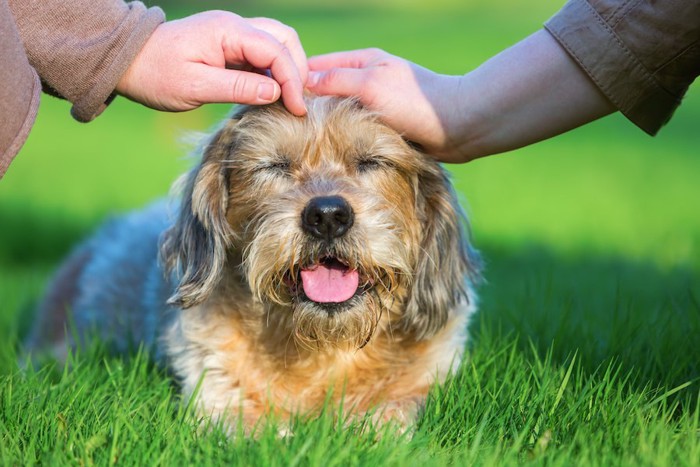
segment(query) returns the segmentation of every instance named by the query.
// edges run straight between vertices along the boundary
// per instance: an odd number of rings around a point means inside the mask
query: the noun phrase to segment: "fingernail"
[[[273,101],[275,98],[275,86],[271,83],[260,83],[258,86],[258,98],[265,101]]]
[[[311,88],[317,85],[319,81],[321,76],[321,72],[310,71],[308,76],[307,83],[307,87]]]

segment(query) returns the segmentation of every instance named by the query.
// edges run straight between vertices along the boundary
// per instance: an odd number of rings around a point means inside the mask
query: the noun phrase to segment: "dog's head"
[[[166,264],[180,280],[171,302],[185,309],[206,300],[239,265],[253,299],[263,304],[267,322],[285,323],[298,342],[316,346],[345,343],[361,347],[384,322],[396,336],[425,339],[440,329],[457,302],[466,298],[467,281],[478,277],[478,259],[467,243],[466,226],[448,178],[441,166],[414,148],[355,101],[324,97],[307,99],[308,115],[301,118],[290,115],[281,105],[240,108],[209,141],[200,164],[188,176],[178,220],[165,236],[161,251]]]

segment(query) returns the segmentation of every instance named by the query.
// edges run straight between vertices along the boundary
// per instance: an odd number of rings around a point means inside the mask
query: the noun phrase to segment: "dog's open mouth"
[[[358,271],[350,268],[344,263],[338,259],[333,257],[325,257],[318,263],[301,269],[300,275],[302,288],[305,296],[310,300],[314,302],[326,304],[332,304],[343,303],[354,297],[360,287],[360,279]]]

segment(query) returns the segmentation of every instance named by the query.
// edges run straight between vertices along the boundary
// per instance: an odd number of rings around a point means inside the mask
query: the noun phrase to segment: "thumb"
[[[281,94],[281,88],[275,80],[263,75],[246,71],[222,69],[208,66],[200,78],[194,81],[199,81],[194,92],[196,95],[192,97],[201,104],[210,103],[234,103],[260,105],[267,104],[277,101]]]

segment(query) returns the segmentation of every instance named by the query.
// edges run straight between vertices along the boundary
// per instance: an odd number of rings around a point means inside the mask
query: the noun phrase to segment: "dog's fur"
[[[261,417],[317,411],[329,397],[355,417],[376,408],[375,421],[394,420],[405,426],[415,418],[432,383],[441,381],[459,363],[466,342],[468,321],[476,306],[472,285],[479,272],[478,257],[468,244],[466,225],[445,171],[353,100],[308,97],[308,116],[295,118],[279,105],[240,108],[207,143],[200,164],[185,176],[182,198],[172,223],[164,202],[110,223],[72,255],[58,273],[42,304],[29,347],[59,349],[71,344],[64,334],[67,309],[79,338],[96,333],[120,351],[128,351],[130,344],[144,342],[179,377],[185,395],[191,395],[202,378],[198,396],[200,410],[234,426],[239,420],[250,431]],[[323,303],[309,299],[299,271],[312,269],[325,261],[345,276],[356,270],[360,280],[354,296],[341,303]],[[316,198],[349,211],[336,230],[318,233],[304,216]]]

